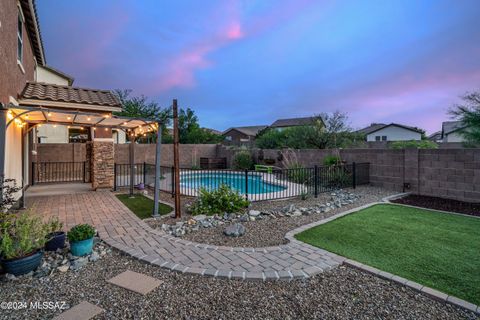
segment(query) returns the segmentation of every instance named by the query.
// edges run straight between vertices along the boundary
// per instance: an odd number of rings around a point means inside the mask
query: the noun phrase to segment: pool
[[[231,187],[232,189],[244,194],[246,193],[246,189],[248,186],[248,194],[264,194],[284,191],[288,188],[279,184],[275,184],[266,182],[261,174],[248,174],[248,183],[246,184],[246,180],[245,173],[233,172],[223,172],[219,171],[217,172],[198,172],[182,173],[180,179],[180,185],[183,190],[184,188],[197,190],[203,188],[210,190],[218,188],[220,185],[225,184]]]

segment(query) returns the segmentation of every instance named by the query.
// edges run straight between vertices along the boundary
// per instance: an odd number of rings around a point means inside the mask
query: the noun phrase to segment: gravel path
[[[353,204],[336,209],[324,214],[316,214],[308,216],[290,217],[286,217],[274,219],[268,219],[241,223],[246,227],[247,231],[245,235],[237,238],[228,237],[223,234],[224,226],[209,228],[187,234],[181,238],[191,241],[216,245],[226,246],[263,247],[279,245],[287,242],[284,237],[287,232],[293,229],[347,210],[373,202],[378,201],[387,196],[395,194],[395,192],[379,188],[368,186],[362,186],[355,189],[348,189],[346,190],[362,196]],[[271,210],[280,209],[292,203],[299,207],[306,207],[327,202],[331,198],[330,193],[325,193],[316,198],[312,197],[306,200],[297,199],[277,201],[255,202],[252,205],[252,209],[263,210]]]
[[[114,250],[111,254],[73,274],[53,274],[46,282],[22,280],[0,284],[0,301],[65,301],[72,307],[84,299],[101,307],[107,311],[95,319],[299,319],[453,319],[476,319],[475,315],[449,305],[434,301],[412,290],[348,267],[340,267],[307,280],[254,282],[218,279],[169,272],[121,254]],[[165,281],[162,285],[146,296],[142,296],[104,282],[127,269],[152,276]],[[23,309],[25,310],[1,310],[0,319],[49,319],[60,311]]]

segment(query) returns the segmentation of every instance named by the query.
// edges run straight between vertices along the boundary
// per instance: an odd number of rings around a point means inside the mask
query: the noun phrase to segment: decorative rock
[[[71,268],[74,272],[75,271],[79,270],[86,265],[88,261],[87,258],[82,257],[75,260],[71,262]]]
[[[243,214],[245,215],[240,216],[239,221],[241,222],[245,222],[249,221],[249,215],[247,214]]]
[[[249,214],[251,217],[256,217],[260,216],[261,212],[257,210],[251,210],[250,209]]]
[[[95,262],[100,259],[100,257],[98,253],[94,251],[94,253],[93,251],[89,258],[89,261],[94,262]]]
[[[59,267],[57,267],[57,271],[58,270],[63,273],[68,271],[70,267],[68,266],[70,265],[63,265]]]
[[[239,223],[235,223],[235,224],[229,226],[224,229],[224,234],[227,236],[234,237],[238,237],[244,235],[246,231],[246,229],[243,225]]]
[[[19,279],[15,276],[15,275],[7,273],[6,275],[5,273],[5,279],[8,281],[14,281]]]
[[[206,215],[196,215],[198,216],[194,216],[193,219],[198,222],[201,221],[205,220],[207,217]]]

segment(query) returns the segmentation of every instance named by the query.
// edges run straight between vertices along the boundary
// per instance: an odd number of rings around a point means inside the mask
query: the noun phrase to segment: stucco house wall
[[[388,141],[400,141],[417,140],[421,140],[421,134],[417,132],[403,128],[395,126],[390,126],[385,128],[384,128],[367,135],[367,141],[370,142],[376,141],[376,137],[380,135],[380,141],[382,136],[386,136]]]
[[[17,104],[17,98],[23,89],[26,81],[33,81],[35,77],[35,67],[36,63],[28,33],[23,23],[23,58],[21,63],[17,61],[17,30],[18,14],[20,7],[16,0],[2,0],[0,3],[0,20],[1,24],[0,31],[0,102],[7,105],[11,103]],[[8,128],[5,135],[5,178],[16,179],[20,185],[22,176],[22,129],[13,122]],[[25,139],[25,148],[27,148],[27,139]],[[7,123],[10,119],[7,116]]]
[[[465,140],[463,136],[457,132],[452,132],[452,133],[445,135],[443,142],[464,142]]]

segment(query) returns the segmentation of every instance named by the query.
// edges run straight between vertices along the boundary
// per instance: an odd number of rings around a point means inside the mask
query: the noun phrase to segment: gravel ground
[[[391,201],[396,203],[403,204],[411,205],[420,207],[433,209],[453,212],[476,216],[480,216],[480,203],[472,203],[459,201],[455,200],[436,197],[425,196],[417,195],[410,195],[405,197]]]
[[[199,230],[195,232],[189,233],[182,237],[187,240],[215,245],[253,247],[263,247],[283,244],[287,242],[284,237],[287,232],[303,225],[325,218],[343,211],[367,204],[375,201],[379,201],[385,197],[396,193],[384,189],[368,186],[362,186],[355,189],[345,189],[349,191],[361,196],[354,204],[348,205],[323,214],[315,214],[308,216],[290,217],[286,217],[274,219],[267,219],[242,223],[246,228],[246,234],[237,238],[228,237],[223,234],[225,226],[221,226]],[[316,198],[312,197],[305,200],[295,199],[259,202],[255,202],[251,205],[251,209],[262,210],[271,210],[280,209],[292,203],[299,207],[306,207],[327,202],[331,198],[330,193],[325,193]]]
[[[167,272],[156,266],[149,265],[115,251],[95,263],[88,265],[77,273],[54,274],[45,281],[33,280],[21,280],[0,284],[0,301],[65,301],[68,305],[73,306],[84,300],[102,307],[106,311],[95,319],[300,319],[477,319],[475,315],[458,308],[432,300],[412,290],[349,267],[340,267],[307,280],[254,282],[218,279]],[[162,285],[145,296],[109,284],[105,281],[127,269],[149,275],[164,281]],[[0,319],[49,319],[61,311],[23,309],[21,310],[1,310]]]

